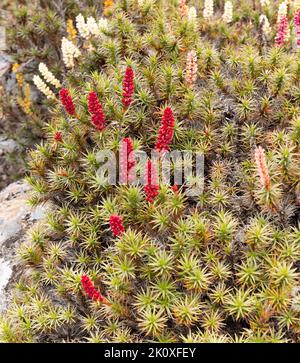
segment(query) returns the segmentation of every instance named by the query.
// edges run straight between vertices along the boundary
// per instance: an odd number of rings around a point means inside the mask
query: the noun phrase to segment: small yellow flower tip
[[[26,115],[33,115],[32,109],[31,108],[32,104],[31,99],[31,94],[29,84],[26,84],[24,88],[24,98],[20,97],[17,98],[18,103]]]
[[[21,72],[20,71],[20,64],[16,63],[14,63],[12,67],[12,72],[15,73],[17,82],[20,87],[22,88],[24,83],[24,78]]]
[[[106,16],[110,15],[111,8],[113,5],[113,0],[105,0],[103,6],[103,12],[104,16]]]
[[[18,63],[14,63],[12,67],[12,71],[13,73],[17,73],[19,68],[20,68],[20,65]]]
[[[68,40],[73,42],[75,45],[76,40],[77,32],[72,19],[68,19],[67,22],[67,26]]]

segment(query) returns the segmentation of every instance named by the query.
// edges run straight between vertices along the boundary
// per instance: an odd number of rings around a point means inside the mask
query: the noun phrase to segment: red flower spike
[[[156,142],[155,149],[159,151],[160,152],[164,152],[169,150],[169,146],[172,140],[174,132],[175,121],[174,118],[173,113],[170,107],[167,107],[164,112],[164,113],[159,131],[159,134]]]
[[[144,191],[146,195],[146,201],[150,203],[153,203],[155,198],[159,193],[159,186],[157,183],[157,177],[155,168],[151,160],[148,160],[146,165],[145,176],[145,182]]]
[[[116,215],[112,215],[111,214],[109,224],[110,222],[110,228],[112,232],[115,237],[120,236],[125,230],[123,224],[122,218],[120,216]]]
[[[62,135],[62,133],[60,132],[55,132],[54,135],[54,140],[57,142],[63,142]]]
[[[96,92],[90,92],[88,96],[88,109],[92,116],[92,122],[98,131],[103,131],[105,122],[105,117],[102,108],[101,104],[98,99]]]
[[[62,88],[59,93],[60,97],[60,99],[66,111],[69,115],[74,116],[76,115],[76,112],[74,104],[72,98],[68,89]]]
[[[136,162],[134,153],[132,140],[129,138],[124,138],[122,141],[121,145],[120,158],[120,169],[121,173],[120,178],[121,183],[126,184],[132,181],[134,176],[133,173]]]
[[[123,95],[122,102],[124,107],[126,108],[130,107],[129,106],[132,102],[132,97],[134,90],[134,73],[132,68],[131,67],[127,67],[126,69],[124,78],[123,83]]]
[[[101,294],[95,287],[91,279],[86,275],[82,275],[81,278],[81,283],[86,295],[91,299],[95,301],[102,302],[106,302],[105,298]]]

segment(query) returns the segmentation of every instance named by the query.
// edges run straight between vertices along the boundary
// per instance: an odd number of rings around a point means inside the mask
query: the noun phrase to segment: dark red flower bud
[[[125,230],[123,224],[122,218],[120,216],[116,215],[111,215],[110,218],[110,228],[112,232],[115,237],[121,235]]]
[[[133,180],[133,173],[136,162],[134,153],[132,140],[129,138],[124,138],[122,141],[121,145],[120,158],[120,182],[124,184],[126,184],[131,181]]]
[[[86,275],[82,275],[81,278],[81,283],[86,295],[91,299],[95,301],[103,302],[105,299],[101,294],[95,287],[91,279]]]
[[[123,83],[123,97],[122,102],[125,108],[128,108],[129,106],[132,102],[132,97],[134,90],[134,73],[131,67],[127,67],[124,78]]]
[[[74,104],[71,96],[68,89],[62,88],[59,93],[60,97],[60,99],[66,111],[69,115],[74,116],[76,115],[76,112]]]
[[[62,137],[62,133],[60,132],[55,132],[54,135],[54,140],[57,142],[62,142],[63,141]]]
[[[169,146],[172,140],[174,132],[174,128],[175,122],[174,118],[173,113],[170,107],[167,107],[164,112],[164,113],[159,131],[159,134],[156,142],[155,149],[159,151],[160,152],[164,152],[169,150]]]
[[[148,160],[146,165],[145,176],[144,175],[145,181],[144,191],[145,193],[147,202],[152,203],[153,203],[155,198],[159,193],[159,186],[157,182],[157,176],[155,168],[151,160]]]
[[[170,188],[172,189],[174,193],[178,192],[179,189],[177,185],[174,185]]]
[[[96,128],[100,131],[103,131],[105,123],[105,117],[102,108],[101,104],[98,99],[97,94],[94,92],[90,92],[88,96],[88,109],[92,116],[92,122]]]

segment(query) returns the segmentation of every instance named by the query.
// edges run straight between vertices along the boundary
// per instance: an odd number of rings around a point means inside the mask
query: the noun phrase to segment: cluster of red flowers
[[[171,108],[167,107],[164,112],[155,147],[159,152],[164,152],[169,150],[169,146],[173,138],[175,121]],[[132,178],[132,173],[136,164],[132,141],[130,138],[124,138],[122,141],[120,156],[121,180],[122,183],[128,183]],[[146,199],[149,203],[153,203],[155,198],[159,193],[159,186],[157,179],[156,171],[152,162],[148,159],[145,172],[145,178],[146,182],[144,187],[144,191],[146,195]],[[96,128],[101,131],[104,129],[105,119],[101,104],[98,99],[96,92],[90,92],[88,96],[88,107],[89,111],[92,115],[92,121]],[[127,108],[131,103],[134,90],[134,73],[131,67],[127,67],[124,78],[123,85],[123,95],[122,104]],[[72,115],[76,115],[76,110],[69,92],[67,89],[61,89],[60,94],[60,99],[68,114]],[[119,215],[111,215],[109,221],[111,230],[114,236],[119,236],[125,231],[122,219]],[[96,290],[88,277],[83,274],[82,283],[88,295],[95,300],[101,300],[101,294]],[[60,132],[55,132],[54,139],[59,142],[63,140]]]
[[[300,10],[298,10],[295,15],[294,20],[295,29],[296,35],[296,40],[297,48],[299,48],[300,46]]]
[[[76,115],[76,112],[74,104],[71,96],[68,89],[62,88],[59,93],[60,97],[60,99],[66,111],[69,115],[74,116]]]
[[[134,73],[132,68],[131,67],[127,67],[125,73],[123,84],[123,97],[122,102],[124,106],[124,107],[128,108],[129,106],[132,102],[132,97],[134,90]]]
[[[155,149],[159,151],[159,152],[163,151],[164,152],[169,150],[169,146],[172,140],[174,132],[174,128],[175,122],[174,118],[173,113],[170,107],[167,107],[164,112],[161,125],[155,147]]]
[[[57,142],[61,142],[63,141],[62,137],[62,133],[58,131],[59,132],[55,132],[54,135],[54,140]]]
[[[81,283],[84,290],[87,296],[95,301],[101,302],[105,302],[105,299],[101,294],[95,287],[93,283],[90,278],[86,275],[82,275],[81,278]]]
[[[155,168],[151,160],[148,160],[146,165],[145,176],[145,182],[144,191],[146,195],[146,199],[148,203],[153,203],[155,198],[159,193],[159,186],[157,182],[157,176]]]
[[[96,92],[90,92],[88,96],[88,107],[89,111],[92,115],[92,122],[98,131],[103,131],[105,122],[105,117],[102,108],[101,104],[98,99]]]
[[[289,24],[287,16],[282,16],[280,19],[279,23],[278,21],[277,33],[275,39],[275,43],[277,46],[282,47],[287,37],[289,28]]]
[[[132,140],[129,138],[124,138],[122,141],[121,145],[120,158],[120,167],[121,173],[120,178],[121,183],[127,184],[127,183],[132,181],[133,179],[133,173],[136,162],[134,153]]]
[[[112,215],[111,214],[109,224],[110,222],[110,228],[114,236],[119,236],[125,231],[122,218],[120,216],[116,215]]]

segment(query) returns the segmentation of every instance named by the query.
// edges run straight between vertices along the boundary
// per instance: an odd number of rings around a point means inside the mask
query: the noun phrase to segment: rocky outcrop
[[[0,190],[5,187],[11,182],[20,178],[20,175],[24,174],[24,170],[23,162],[18,161],[21,154],[21,145],[11,138],[15,136],[15,129],[13,123],[10,128],[11,119],[7,117],[6,112],[7,112],[6,101],[6,96],[10,95],[16,88],[16,82],[15,75],[11,70],[11,66],[13,62],[12,58],[0,50]],[[8,133],[8,129],[13,131]],[[1,28],[0,30],[0,38],[1,36]],[[1,46],[1,38],[0,40],[0,48]]]
[[[18,175],[23,172],[22,168],[19,163],[14,162],[14,157],[12,156],[21,151],[20,145],[15,141],[4,136],[0,136],[0,191],[4,187],[8,185],[12,180],[11,179],[15,180]]]
[[[15,257],[17,248],[24,240],[25,235],[27,231],[33,224],[42,219],[45,214],[47,206],[41,206],[34,208],[30,207],[26,202],[30,188],[24,181],[22,181],[11,184],[0,193],[0,313],[5,307],[10,295],[10,289],[19,271],[17,260]]]

